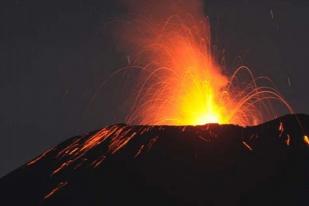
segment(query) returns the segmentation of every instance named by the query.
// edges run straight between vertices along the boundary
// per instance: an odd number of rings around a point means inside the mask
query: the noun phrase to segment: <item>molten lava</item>
[[[125,35],[124,39],[130,48],[133,59],[128,68],[136,68],[140,70],[135,88],[134,99],[127,122],[131,124],[145,124],[192,125],[199,125],[209,123],[230,123],[242,125],[254,125],[278,116],[271,104],[272,100],[279,101],[292,112],[289,105],[273,87],[265,86],[259,86],[259,82],[269,79],[264,77],[255,78],[249,68],[241,65],[229,78],[215,61],[211,51],[210,27],[208,20],[203,17],[202,7],[199,1],[190,1],[190,7],[182,1],[165,1],[163,5],[159,5],[157,9],[150,7],[148,19],[144,16],[130,21],[130,22],[121,33]],[[246,78],[240,77],[240,73],[247,74]],[[147,7],[142,9],[147,13]]]

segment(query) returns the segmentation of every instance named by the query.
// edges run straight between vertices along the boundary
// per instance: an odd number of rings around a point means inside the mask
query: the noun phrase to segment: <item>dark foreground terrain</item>
[[[113,205],[257,205],[309,205],[309,138],[309,116],[303,115],[289,115],[254,127],[242,127],[231,125],[221,125],[211,124],[203,126],[130,126],[122,124],[113,125],[85,135],[71,138],[57,146],[45,152],[26,164],[0,179],[0,205],[20,206],[51,205],[55,206],[74,205],[100,206]]]

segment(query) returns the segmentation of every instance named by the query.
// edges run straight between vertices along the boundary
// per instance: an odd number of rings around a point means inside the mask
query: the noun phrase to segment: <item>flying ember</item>
[[[273,106],[273,102],[277,101],[291,112],[291,107],[272,86],[259,85],[263,82],[272,83],[267,77],[261,77],[255,78],[251,70],[245,66],[239,66],[232,75],[227,75],[216,61],[212,53],[210,26],[208,19],[203,16],[202,6],[199,1],[190,2],[190,8],[181,1],[176,4],[170,0],[168,6],[152,9],[153,14],[148,19],[144,17],[131,20],[121,33],[125,34],[124,40],[129,47],[132,60],[127,68],[135,68],[139,70],[134,92],[134,100],[126,121],[131,124],[141,124],[198,125],[209,123],[230,123],[242,125],[254,125],[277,116],[277,113]]]

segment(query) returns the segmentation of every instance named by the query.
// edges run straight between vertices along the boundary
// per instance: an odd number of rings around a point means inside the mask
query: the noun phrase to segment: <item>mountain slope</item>
[[[210,124],[202,126],[130,126],[122,124],[113,125],[85,135],[74,137],[45,152],[26,164],[0,179],[0,194],[2,201],[10,205],[128,205],[304,205],[308,205],[306,201],[309,190],[309,138],[309,115],[288,115],[254,127],[243,127],[232,125],[224,125]]]

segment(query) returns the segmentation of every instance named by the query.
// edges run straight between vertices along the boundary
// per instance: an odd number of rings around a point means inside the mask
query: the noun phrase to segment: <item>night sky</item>
[[[118,1],[96,0],[89,1],[83,0],[55,0],[51,1],[33,0],[3,0],[0,4],[0,99],[0,176],[4,175],[50,147],[72,136],[103,127],[107,125],[124,121],[125,112],[124,108],[126,96],[125,86],[116,80],[104,87],[100,87],[101,83],[115,70],[127,64],[127,55],[119,46],[117,40],[111,35],[110,28],[116,18],[125,18],[130,11]],[[212,30],[212,43],[215,49],[216,58],[221,59],[224,55],[224,63],[227,74],[241,64],[249,66],[256,75],[266,75],[272,78],[279,90],[297,112],[304,113],[309,113],[308,77],[309,73],[307,66],[309,58],[309,3],[292,3],[292,1],[266,1],[258,3],[251,1],[214,1],[205,1],[205,12],[209,16]]]

